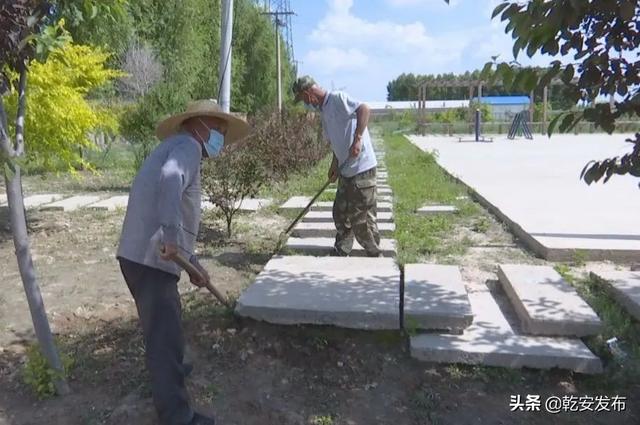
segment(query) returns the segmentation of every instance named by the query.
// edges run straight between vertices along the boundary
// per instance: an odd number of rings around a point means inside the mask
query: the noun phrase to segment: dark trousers
[[[335,244],[335,248],[344,255],[350,254],[353,246],[354,237],[364,249],[368,256],[378,256],[381,251],[379,246],[380,242],[380,236],[377,224],[376,167],[349,178],[340,177],[333,207],[333,218],[337,230]]]
[[[150,372],[153,400],[162,425],[184,425],[190,422],[194,414],[190,406],[186,389],[183,360],[185,343],[181,321],[181,304],[177,287],[179,277],[169,273],[121,258],[119,258],[122,273],[136,304],[144,339],[147,370]]]

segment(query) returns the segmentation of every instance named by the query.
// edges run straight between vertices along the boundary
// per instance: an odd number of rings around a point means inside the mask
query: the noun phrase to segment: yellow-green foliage
[[[85,163],[79,154],[82,148],[94,148],[94,144],[88,136],[93,132],[101,130],[115,131],[118,125],[116,117],[106,109],[94,106],[87,100],[87,96],[93,90],[106,84],[111,80],[122,75],[122,72],[106,68],[105,63],[110,55],[99,49],[89,46],[67,43],[61,48],[53,51],[43,64],[33,60],[29,68],[27,88],[27,108],[25,120],[25,150],[29,161],[37,163],[47,169],[53,169],[55,165],[61,165],[73,171],[74,165],[81,164],[90,169],[90,164]],[[17,92],[15,88],[8,98],[7,107],[10,117],[15,117],[17,101]]]
[[[24,367],[23,376],[25,383],[30,386],[37,396],[42,399],[55,395],[55,388],[54,384],[55,380],[67,377],[70,369],[73,367],[73,360],[67,355],[59,351],[63,367],[63,373],[59,372],[52,369],[45,358],[42,354],[37,344],[32,344],[27,350],[27,360]]]

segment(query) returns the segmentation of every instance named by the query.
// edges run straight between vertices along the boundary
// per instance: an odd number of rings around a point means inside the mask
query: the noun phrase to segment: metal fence
[[[419,134],[426,135],[432,134],[443,135],[474,134],[474,123],[461,122],[453,123],[448,123],[430,122],[432,123],[419,124],[417,129]],[[481,134],[507,134],[512,124],[509,120],[500,122],[487,122],[481,123]],[[616,133],[633,133],[640,132],[640,121],[621,121],[616,123]],[[576,134],[603,133],[604,130],[597,128],[594,123],[588,122],[581,122],[570,132]],[[533,134],[546,134],[548,125],[542,122],[530,122],[529,126]],[[555,132],[558,133],[557,127]]]

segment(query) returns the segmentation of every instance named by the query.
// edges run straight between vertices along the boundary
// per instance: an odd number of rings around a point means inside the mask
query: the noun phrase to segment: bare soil
[[[195,405],[216,415],[218,423],[228,425],[282,425],[315,424],[327,425],[412,424],[640,424],[637,402],[640,395],[638,385],[622,388],[603,387],[598,377],[586,377],[560,371],[513,370],[420,363],[409,357],[407,336],[400,332],[358,332],[327,327],[275,326],[238,318],[218,305],[210,294],[195,289],[183,279],[179,287],[183,296],[185,331],[195,369],[188,383]],[[157,423],[148,388],[141,339],[133,304],[114,257],[124,212],[97,213],[84,210],[72,213],[29,212],[32,251],[42,292],[52,326],[62,346],[75,362],[70,375],[71,396],[39,400],[22,379],[25,346],[33,339],[30,318],[14,256],[5,210],[0,209],[0,393],[0,425],[48,424],[152,424]],[[215,285],[228,294],[238,295],[263,267],[286,220],[273,214],[242,215],[233,241],[225,240],[220,222],[207,217],[198,242]],[[480,225],[472,222],[449,237],[473,242],[465,254],[437,259],[462,265],[463,275],[469,285],[483,285],[495,279],[494,265],[508,260],[541,263],[524,251],[496,221],[487,215],[488,222]],[[581,413],[552,415],[541,412],[509,412],[510,396],[518,394],[562,395],[622,395],[628,397],[626,413]]]

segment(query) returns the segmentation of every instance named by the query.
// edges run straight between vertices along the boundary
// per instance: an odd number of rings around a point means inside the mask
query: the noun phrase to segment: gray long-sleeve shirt
[[[160,245],[166,243],[178,244],[179,253],[189,259],[193,254],[201,217],[201,192],[200,165],[202,157],[202,146],[188,133],[179,133],[164,140],[146,159],[133,182],[130,192],[127,210],[122,230],[117,256],[180,276],[180,268],[172,262],[163,260],[159,255]]]

